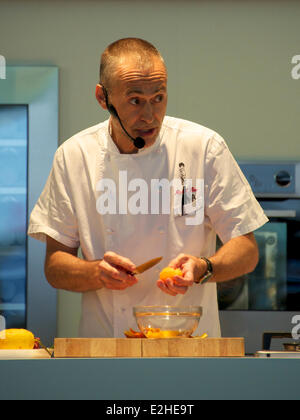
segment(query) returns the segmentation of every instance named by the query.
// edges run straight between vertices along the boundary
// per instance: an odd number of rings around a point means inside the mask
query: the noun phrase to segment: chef
[[[253,271],[258,261],[258,250],[253,231],[266,223],[267,219],[222,137],[217,133],[201,125],[177,118],[166,116],[167,98],[167,70],[163,59],[155,47],[147,41],[135,38],[125,38],[117,41],[107,47],[101,57],[100,82],[96,87],[96,98],[101,107],[111,113],[108,120],[82,131],[63,143],[56,152],[52,169],[44,189],[30,217],[29,235],[46,243],[45,271],[48,282],[55,288],[82,293],[82,310],[79,337],[122,337],[125,330],[136,327],[131,308],[137,305],[198,305],[203,307],[203,316],[195,335],[205,332],[212,337],[220,337],[216,284]],[[140,275],[133,275],[136,266],[158,256],[164,257],[159,264]],[[182,276],[160,280],[159,273],[166,266],[182,269]],[[223,245],[216,253],[216,235],[220,237]]]

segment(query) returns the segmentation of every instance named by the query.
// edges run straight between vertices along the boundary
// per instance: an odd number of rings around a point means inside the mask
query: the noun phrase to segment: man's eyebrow
[[[133,94],[141,94],[145,93],[141,90],[137,88],[130,88],[126,90],[126,94],[127,96]],[[166,88],[165,86],[161,86],[157,88],[154,92],[155,93],[162,92],[166,92]]]

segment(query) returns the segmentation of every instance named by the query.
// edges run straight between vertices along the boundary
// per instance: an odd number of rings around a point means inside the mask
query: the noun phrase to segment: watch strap
[[[204,284],[212,277],[213,273],[213,267],[211,262],[208,258],[201,256],[199,258],[205,261],[207,265],[207,269],[203,276],[197,281],[195,281],[195,283],[200,284]]]

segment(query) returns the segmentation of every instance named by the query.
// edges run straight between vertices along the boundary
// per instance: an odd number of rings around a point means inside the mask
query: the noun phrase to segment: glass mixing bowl
[[[165,338],[186,337],[190,337],[197,328],[202,314],[202,307],[196,306],[184,306],[180,307],[172,306],[138,306],[133,308],[133,312],[139,328],[147,338]]]

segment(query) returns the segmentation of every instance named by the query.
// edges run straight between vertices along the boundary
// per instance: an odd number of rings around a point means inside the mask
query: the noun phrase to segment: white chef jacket
[[[166,116],[155,144],[135,154],[121,154],[109,134],[109,120],[80,132],[62,144],[55,154],[53,166],[45,187],[31,214],[28,235],[45,242],[47,235],[69,247],[80,247],[84,258],[88,260],[102,259],[105,252],[112,251],[130,259],[137,265],[155,257],[163,256],[163,260],[158,265],[138,276],[139,283],[122,291],[113,291],[105,288],[82,294],[82,310],[79,337],[122,337],[124,331],[130,327],[137,329],[132,310],[135,305],[197,305],[204,309],[196,335],[206,332],[210,337],[220,337],[216,284],[194,285],[183,295],[171,296],[162,292],[156,285],[160,270],[181,253],[197,256],[212,256],[216,249],[216,233],[224,243],[235,237],[251,232],[263,225],[268,220],[253,194],[249,185],[221,136],[209,129],[188,121]],[[117,214],[101,214],[99,207],[102,192],[100,185],[102,179],[111,179],[118,188],[124,180],[124,176],[120,178],[120,171],[127,176],[127,186],[133,180],[140,179],[145,180],[150,190],[151,179],[179,179],[179,163],[184,163],[185,175],[195,187],[198,180],[203,180],[204,196],[196,200],[196,209],[203,211],[202,223],[188,226],[187,219],[193,213],[173,211],[178,204],[178,189],[174,191],[170,214],[154,214],[150,211],[146,214],[134,214],[124,211],[124,200],[118,203],[118,193],[110,198],[116,201]],[[137,190],[123,191],[128,200],[133,200]]]

